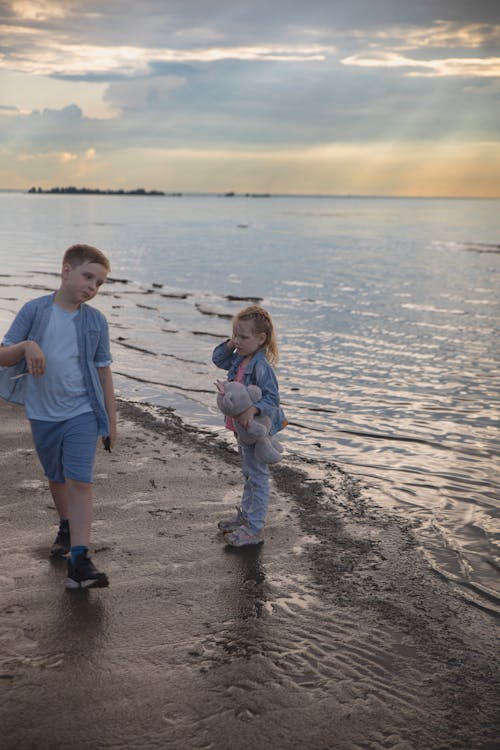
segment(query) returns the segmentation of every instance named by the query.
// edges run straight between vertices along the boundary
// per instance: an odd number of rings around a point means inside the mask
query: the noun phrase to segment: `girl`
[[[241,382],[246,385],[255,384],[261,388],[263,398],[235,418],[246,430],[255,416],[261,413],[271,419],[270,435],[276,433],[287,424],[280,405],[278,384],[272,365],[278,362],[278,347],[271,317],[267,311],[258,306],[250,306],[237,313],[233,319],[232,338],[214,348],[212,359],[215,365],[228,371],[228,380]],[[269,499],[269,466],[255,459],[254,446],[246,446],[239,444],[239,450],[242,456],[242,469],[244,484],[241,505],[234,517],[219,522],[218,527],[225,535],[225,543],[237,547],[263,543],[262,533],[268,509]],[[226,427],[235,431],[231,418],[226,418]],[[216,381],[219,392],[224,392],[224,381]]]

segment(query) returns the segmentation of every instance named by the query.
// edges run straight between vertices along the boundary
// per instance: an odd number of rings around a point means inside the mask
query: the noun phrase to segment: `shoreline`
[[[222,749],[231,747],[237,730],[242,750],[267,742],[283,750],[305,743],[309,750],[377,748],[392,736],[390,747],[407,750],[494,750],[498,728],[498,657],[493,630],[498,623],[491,614],[467,604],[455,587],[433,573],[420,552],[408,522],[368,505],[356,481],[336,466],[286,456],[272,471],[271,503],[264,547],[235,551],[224,548],[215,530],[216,519],[230,508],[240,493],[239,458],[225,442],[186,424],[169,409],[118,400],[119,441],[112,455],[97,454],[95,489],[97,497],[93,541],[97,565],[110,573],[110,588],[75,597],[62,589],[63,570],[46,560],[54,519],[22,410],[0,401],[3,491],[0,511],[5,531],[1,554],[0,635],[6,647],[0,670],[5,699],[0,710],[6,750],[32,745],[40,749],[72,743],[81,749],[99,746],[188,748],[215,743]],[[72,714],[73,703],[90,687],[96,703]],[[57,697],[77,668],[79,677],[62,709]]]
[[[352,285],[340,285],[333,307],[327,302],[326,289],[340,278],[341,258],[335,252],[322,269],[318,252],[322,242],[310,223],[305,205],[282,204],[284,226],[298,231],[295,267],[287,261],[284,281],[263,279],[239,263],[236,277],[228,277],[216,258],[205,267],[199,220],[220,228],[223,258],[237,236],[245,248],[259,236],[266,242],[272,224],[258,222],[259,215],[272,217],[269,203],[242,214],[236,204],[207,199],[207,205],[188,200],[180,214],[170,206],[165,214],[152,199],[144,207],[148,222],[156,228],[138,264],[134,259],[136,239],[144,235],[143,218],[130,216],[125,199],[112,207],[118,223],[107,224],[107,209],[83,197],[82,219],[90,210],[104,247],[110,236],[120,236],[120,226],[129,227],[126,245],[116,245],[113,260],[117,282],[102,290],[97,305],[108,318],[120,395],[174,406],[183,418],[203,427],[209,418],[219,430],[212,391],[215,370],[210,360],[214,344],[226,336],[227,322],[237,305],[226,298],[228,290],[247,296],[256,291],[269,302],[284,331],[294,327],[296,311],[306,304],[306,334],[295,342],[287,333],[279,375],[281,395],[290,424],[285,439],[313,457],[328,457],[372,487],[372,498],[386,509],[395,508],[420,525],[414,529],[430,563],[452,581],[457,581],[474,597],[500,609],[495,518],[500,487],[491,459],[499,443],[490,425],[495,416],[494,382],[495,355],[486,342],[494,317],[491,277],[484,270],[495,261],[495,238],[476,230],[476,240],[492,242],[473,246],[455,207],[448,207],[451,224],[430,204],[418,216],[396,203],[384,209],[384,242],[391,271],[360,296],[366,263],[373,253],[363,242],[361,228],[374,218],[375,203],[364,206],[361,214],[352,204],[344,216],[350,227],[343,252],[355,252],[360,262],[352,268]],[[20,240],[13,253],[12,277],[2,279],[4,331],[20,304],[52,284],[48,275],[58,267],[57,236],[37,252]],[[417,280],[420,262],[430,269],[435,261],[448,266],[459,305],[431,283],[426,289],[429,305],[423,305],[413,282],[396,304],[399,313],[394,317],[385,301],[399,275]],[[312,389],[308,378],[312,341],[332,342],[323,348],[326,380],[319,390]],[[162,223],[168,218],[176,236],[182,237],[193,271],[185,275],[185,253],[162,251]],[[38,225],[47,211],[25,197],[8,201]],[[324,212],[319,201],[309,208],[320,218],[320,235],[336,224],[336,212]],[[415,254],[407,254],[398,240],[402,226],[407,226],[415,241]],[[401,377],[385,378],[388,342],[392,340],[390,359],[402,366]],[[478,295],[471,299],[463,286],[463,278],[481,276]],[[301,243],[315,249],[311,269],[301,268]],[[424,240],[429,231],[441,226],[443,234],[435,249]],[[451,342],[439,335],[458,320],[464,323]],[[429,356],[432,363],[432,389],[419,369]],[[285,259],[286,234],[276,235],[276,254]],[[355,330],[363,320],[369,337],[359,341]],[[457,259],[468,271],[452,280]],[[495,226],[490,207],[483,206],[487,226]],[[476,339],[484,352],[475,365]],[[457,226],[456,236],[446,236],[446,226]],[[364,350],[371,352],[369,367],[365,370]],[[383,258],[377,252],[372,259],[378,269]],[[387,324],[387,336],[379,337],[376,331]],[[456,362],[470,363],[455,372]],[[397,262],[407,256],[410,266]],[[238,231],[243,222],[249,231]]]

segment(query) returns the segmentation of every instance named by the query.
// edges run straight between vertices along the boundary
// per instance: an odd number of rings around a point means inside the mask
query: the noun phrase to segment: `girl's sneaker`
[[[244,525],[242,525],[231,533],[226,533],[224,536],[225,543],[231,546],[238,547],[253,545],[260,545],[264,541],[260,533],[254,534]]]
[[[231,532],[236,530],[244,523],[245,519],[243,515],[240,507],[236,506],[236,515],[228,519],[224,519],[218,522],[218,526],[219,530],[225,533]]]

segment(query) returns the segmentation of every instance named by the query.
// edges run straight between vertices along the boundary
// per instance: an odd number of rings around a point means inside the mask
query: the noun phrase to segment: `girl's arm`
[[[256,379],[256,383],[261,389],[262,393],[261,400],[255,403],[253,407],[257,408],[262,415],[272,418],[275,411],[279,406],[280,402],[278,382],[274,371],[270,365],[259,361],[255,371]]]
[[[256,380],[256,384],[261,388],[262,394],[261,399],[235,418],[238,423],[247,430],[256,415],[261,414],[268,417],[272,420],[273,415],[280,404],[279,391],[277,379],[273,370],[269,364],[258,363],[255,370]]]
[[[116,426],[116,407],[112,374],[110,366],[96,368],[103,391],[105,406],[109,422],[109,429],[110,447],[112,448],[116,440],[117,427]]]
[[[229,370],[233,362],[234,345],[233,340],[229,339],[215,347],[212,356],[213,363],[218,367],[222,369]]]

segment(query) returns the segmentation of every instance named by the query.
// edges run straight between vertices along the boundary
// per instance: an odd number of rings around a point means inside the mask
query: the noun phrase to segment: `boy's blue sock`
[[[71,563],[74,564],[78,555],[88,552],[88,548],[85,546],[80,545],[76,545],[71,547]]]

